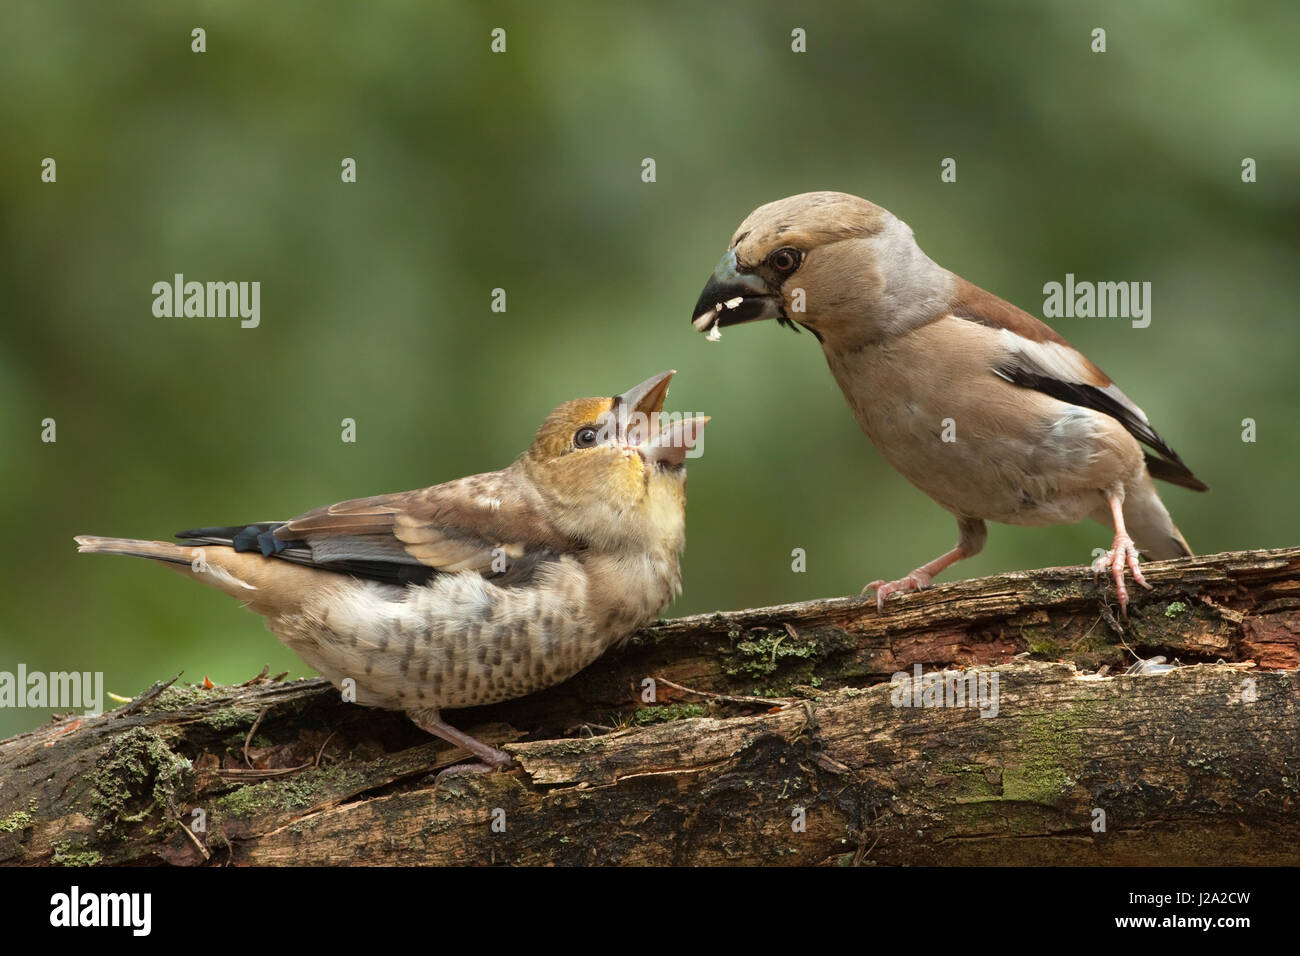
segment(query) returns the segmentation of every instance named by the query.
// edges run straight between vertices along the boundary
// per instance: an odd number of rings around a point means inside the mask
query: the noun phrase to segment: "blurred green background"
[[[952,546],[954,520],[890,469],[859,432],[813,340],[768,323],[729,330],[716,346],[689,329],[689,311],[736,225],[755,205],[803,190],[834,188],[867,196],[903,217],[935,260],[1030,311],[1041,312],[1043,283],[1065,278],[1152,281],[1153,324],[1140,331],[1117,319],[1058,319],[1052,324],[1118,381],[1214,492],[1163,491],[1190,543],[1200,552],[1300,544],[1295,502],[1300,144],[1296,5],[1068,2],[574,5],[559,3],[45,3],[6,3],[0,35],[0,243],[0,450],[3,593],[0,670],[104,670],[108,689],[127,696],[183,669],[188,680],[242,681],[260,669],[308,671],[237,603],[147,562],[77,555],[74,533],[164,538],[185,526],[283,518],[338,499],[417,487],[508,464],[552,406],[573,396],[615,393],[668,366],[678,369],[668,407],[713,415],[702,459],[692,462],[684,593],[670,615],[856,593],[871,578],[898,576]],[[1108,534],[1087,524],[1047,530],[993,526],[986,550],[959,574],[1083,563]],[[154,318],[151,285],[179,271],[194,280],[260,280],[262,326],[245,331],[236,319]],[[0,736],[35,726],[47,712],[2,710]],[[491,28],[507,30],[507,53],[489,52]],[[358,183],[340,182],[342,158],[357,159]],[[57,159],[57,185],[39,181],[45,156]],[[1258,183],[1242,184],[1242,157],[1258,161]],[[940,182],[942,158],[958,160],[957,183]],[[1092,28],[1107,29],[1107,53],[1090,52]],[[791,549],[807,549],[807,573],[791,573]],[[57,444],[40,442],[43,418],[57,419]],[[507,289],[508,312],[489,311],[494,287]],[[207,29],[207,53],[189,51],[195,26]],[[807,53],[790,51],[792,28],[807,30]],[[357,443],[340,441],[342,418],[357,420]],[[1240,440],[1245,417],[1258,421],[1258,442]],[[641,182],[643,158],[656,159],[657,182]]]

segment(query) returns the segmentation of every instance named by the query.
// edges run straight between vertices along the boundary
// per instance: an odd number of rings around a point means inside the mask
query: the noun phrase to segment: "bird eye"
[[[598,434],[597,429],[591,426],[584,426],[576,432],[573,442],[575,448],[589,448],[595,446],[598,440]]]
[[[789,274],[796,270],[800,263],[802,255],[799,250],[789,247],[783,247],[773,252],[768,258],[769,265],[778,272],[784,274]]]

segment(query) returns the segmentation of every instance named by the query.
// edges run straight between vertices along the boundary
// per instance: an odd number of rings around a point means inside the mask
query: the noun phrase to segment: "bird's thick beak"
[[[660,428],[650,441],[641,447],[640,451],[648,464],[661,464],[673,467],[682,465],[691,450],[699,444],[704,426],[711,420],[709,416],[697,415],[673,420],[665,427]]]
[[[775,294],[760,275],[739,271],[734,250],[729,250],[713,273],[698,300],[692,315],[692,323],[697,331],[711,333],[717,328],[764,319],[784,317],[783,303],[779,295]]]
[[[668,370],[650,378],[612,399],[610,410],[601,416],[602,442],[616,444],[631,448],[636,448],[647,442],[657,428],[670,381],[676,370]]]
[[[652,377],[616,397],[614,404],[620,411],[625,413],[622,420],[626,421],[626,415],[639,412],[647,416],[656,415],[662,410],[672,376],[676,374],[676,370],[668,370]]]
[[[698,443],[704,424],[709,420],[707,416],[688,416],[673,421],[665,427],[661,427],[660,419],[670,381],[676,370],[670,370],[652,377],[614,398],[610,423],[617,429],[615,440],[630,451],[638,452],[647,463],[661,463],[669,465],[681,465],[690,450]]]

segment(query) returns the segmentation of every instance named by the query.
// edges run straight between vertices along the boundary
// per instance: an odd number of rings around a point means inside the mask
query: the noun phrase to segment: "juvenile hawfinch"
[[[530,448],[506,468],[418,490],[347,501],[304,513],[293,520],[196,529],[178,534],[184,543],[78,536],[81,551],[152,558],[238,599],[266,619],[269,629],[303,660],[337,686],[351,677],[360,704],[404,711],[419,727],[475,754],[487,767],[504,767],[510,757],[442,722],[440,710],[505,701],[559,683],[584,668],[613,644],[652,620],[680,590],[679,558],[684,546],[685,459],[708,417],[683,417],[661,428],[660,415],[672,373],[668,371],[612,398],[577,399],[557,407],[540,427]]]
[[[1157,494],[1152,477],[1200,491],[1208,490],[1149,424],[1145,414],[1099,369],[1042,321],[941,267],[921,252],[907,224],[865,199],[833,191],[795,195],[757,208],[741,224],[693,310],[693,326],[716,340],[722,327],[769,318],[798,331],[793,322],[813,332],[862,430],[897,470],[957,518],[959,537],[956,547],[898,581],[873,581],[879,608],[891,593],[925,588],[938,573],[983,548],[987,520],[1031,526],[1073,523],[1089,516],[1115,530],[1112,549],[1092,565],[1095,573],[1111,570],[1121,606],[1126,610],[1125,568],[1146,588],[1138,563],[1138,548],[1155,560],[1192,554]]]

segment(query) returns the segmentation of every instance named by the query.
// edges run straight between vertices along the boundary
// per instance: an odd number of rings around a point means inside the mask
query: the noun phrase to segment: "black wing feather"
[[[265,557],[274,557],[301,565],[391,584],[423,584],[440,572],[411,559],[411,563],[392,561],[350,559],[331,561],[316,560],[307,541],[282,540],[274,536],[274,531],[283,526],[286,522],[259,522],[245,525],[207,527],[178,532],[175,537],[197,544],[210,544],[230,547],[237,552],[259,551]]]
[[[1115,418],[1140,442],[1155,450],[1159,457],[1145,454],[1149,472],[1153,477],[1197,491],[1209,491],[1208,486],[1198,479],[1173,449],[1130,404],[1121,401],[1108,391],[1090,384],[1064,381],[1042,371],[1030,364],[1022,353],[1017,355],[995,368],[995,373],[1013,384],[1036,390],[1064,402],[1094,410]]]

